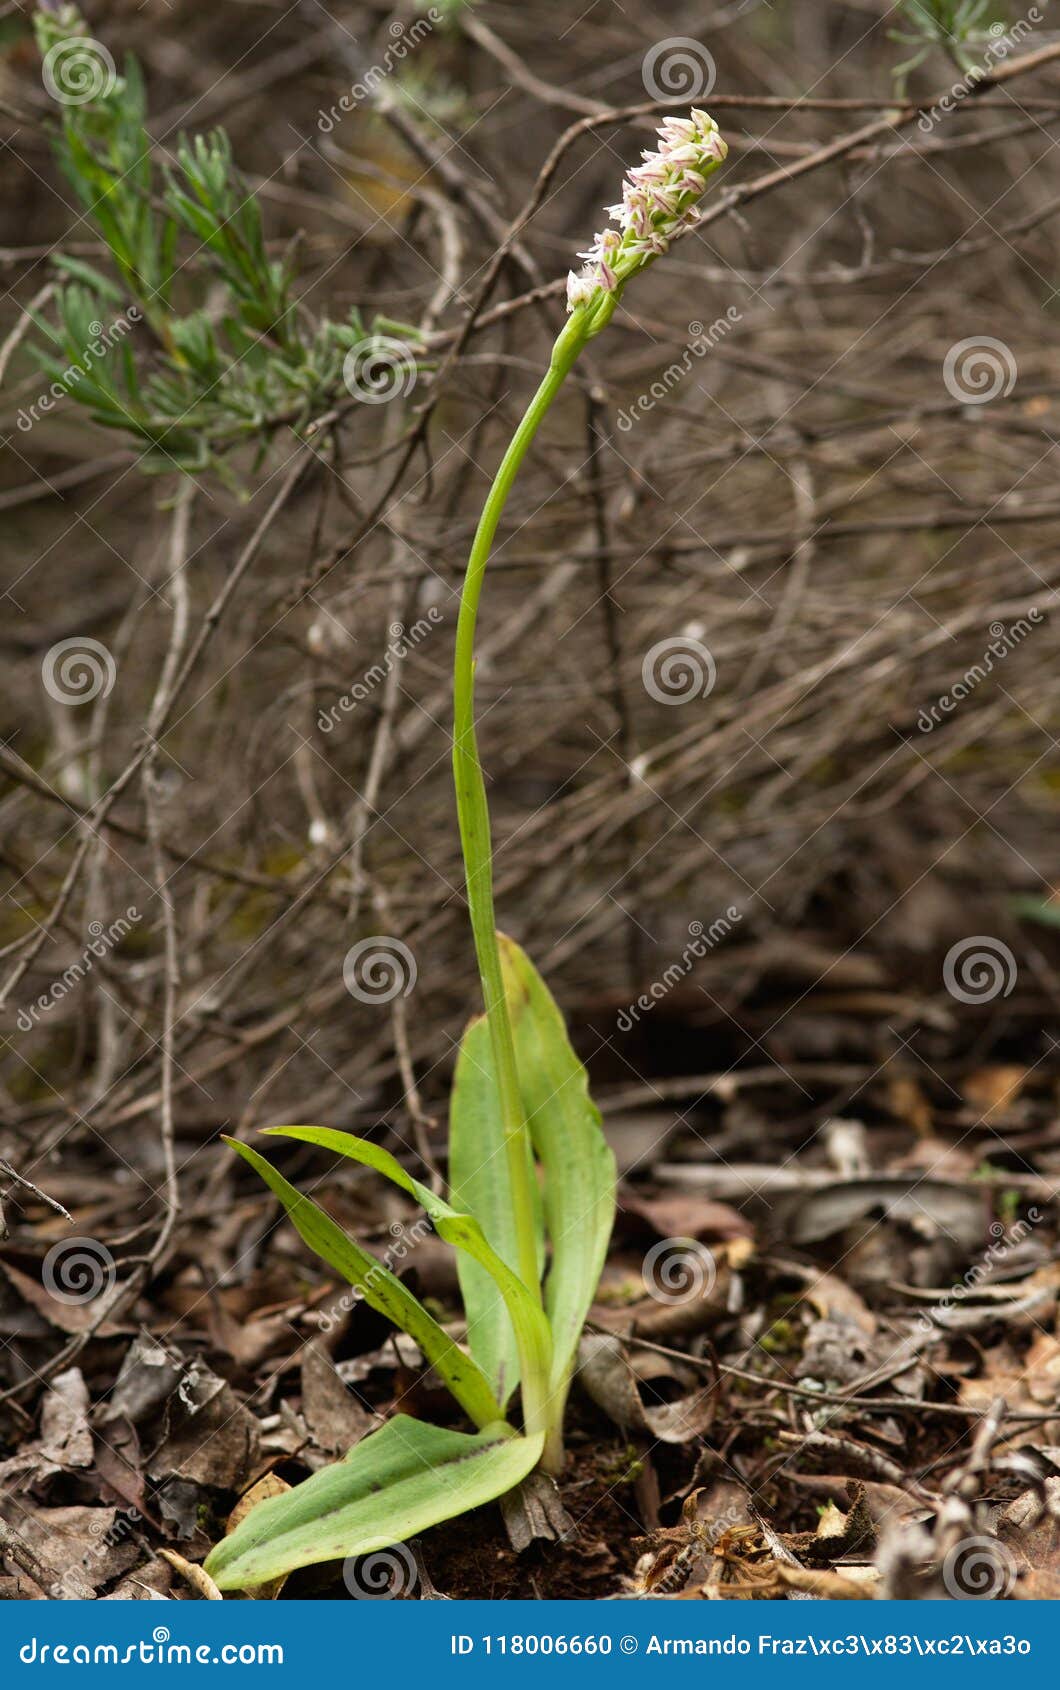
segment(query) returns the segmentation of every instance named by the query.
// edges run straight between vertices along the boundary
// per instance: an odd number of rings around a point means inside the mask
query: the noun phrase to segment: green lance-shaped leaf
[[[434,1525],[493,1500],[521,1482],[540,1459],[543,1436],[521,1437],[503,1422],[473,1435],[438,1428],[401,1414],[356,1445],[342,1461],[320,1471],[284,1495],[260,1502],[234,1531],[214,1547],[205,1564],[206,1570],[222,1590],[252,1589],[304,1566],[384,1549],[401,1542]]]
[[[615,1215],[616,1162],[601,1129],[601,1117],[588,1094],[588,1076],[570,1044],[561,1012],[529,958],[513,940],[500,933],[499,940],[506,996],[512,1021],[520,1089],[533,1146],[544,1170],[544,1212],[553,1257],[545,1287],[545,1304],[553,1334],[552,1396],[566,1392],[583,1325],[602,1272]]]
[[[517,1228],[489,1026],[484,1015],[469,1023],[460,1045],[450,1106],[449,1171],[452,1204],[476,1216],[493,1250],[514,1270],[518,1268],[519,1252]],[[481,1366],[504,1407],[520,1377],[519,1353],[512,1326],[498,1300],[492,1276],[468,1255],[459,1256],[458,1274],[468,1322],[468,1343],[472,1355]],[[539,1274],[544,1252],[542,1214],[538,1202],[536,1216]],[[529,1139],[525,1151],[530,1158]]]
[[[537,1377],[546,1381],[551,1371],[552,1349],[549,1325],[542,1310],[523,1283],[490,1244],[477,1217],[457,1210],[410,1176],[387,1150],[340,1130],[311,1126],[283,1126],[267,1129],[265,1134],[286,1136],[317,1145],[376,1169],[416,1199],[427,1213],[440,1236],[476,1262],[493,1281],[495,1305],[506,1310],[525,1366],[528,1357]]]
[[[444,1383],[478,1427],[502,1420],[504,1416],[484,1374],[472,1358],[468,1357],[398,1279],[374,1257],[359,1247],[323,1210],[292,1186],[268,1161],[246,1144],[227,1137],[226,1141],[258,1172],[279,1199],[305,1244],[360,1291],[366,1303],[412,1337]]]

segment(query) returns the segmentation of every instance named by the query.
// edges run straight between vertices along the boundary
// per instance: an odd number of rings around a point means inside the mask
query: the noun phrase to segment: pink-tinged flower
[[[700,216],[695,204],[705,191],[708,177],[724,162],[728,149],[712,119],[706,113],[693,108],[688,118],[666,117],[660,126],[658,150],[642,152],[642,163],[631,168],[623,184],[622,202],[607,209],[613,225],[595,236],[591,247],[579,255],[585,262],[582,271],[569,273],[567,287],[568,310],[591,306],[596,295],[615,296],[634,273],[665,253],[678,230],[695,226]]]

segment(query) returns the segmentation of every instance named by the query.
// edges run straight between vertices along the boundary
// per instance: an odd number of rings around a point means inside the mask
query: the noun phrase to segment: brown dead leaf
[[[41,1409],[41,1433],[39,1447],[43,1457],[61,1467],[89,1467],[93,1460],[93,1437],[88,1423],[89,1395],[80,1368],[73,1367],[57,1375],[45,1394]]]
[[[931,1107],[918,1081],[914,1076],[906,1074],[894,1074],[887,1082],[887,1103],[892,1114],[911,1127],[918,1137],[925,1138],[932,1133],[933,1115]]]
[[[85,1506],[37,1507],[22,1501],[9,1522],[30,1554],[37,1558],[45,1571],[44,1586],[54,1599],[87,1599],[141,1558],[141,1548],[132,1536],[115,1529],[117,1509]]]
[[[289,1310],[265,1317],[241,1321],[232,1316],[218,1300],[211,1299],[207,1317],[211,1338],[221,1352],[230,1356],[244,1368],[252,1371],[272,1352],[281,1336],[289,1337],[291,1320]]]
[[[981,1067],[965,1079],[961,1087],[962,1094],[973,1107],[981,1112],[984,1121],[989,1121],[992,1116],[1003,1114],[1020,1096],[1032,1070],[1021,1064],[998,1064]]]
[[[663,1443],[684,1444],[704,1434],[713,1420],[716,1398],[715,1381],[706,1381],[694,1368],[642,1349],[630,1348],[615,1334],[586,1333],[579,1349],[579,1381],[588,1395],[622,1430],[646,1432]],[[681,1394],[668,1401],[659,1401],[659,1386],[662,1381],[670,1382]],[[652,1384],[654,1400],[645,1401],[640,1385]]]
[[[265,1474],[239,1498],[228,1519],[225,1535],[231,1535],[258,1503],[284,1494],[293,1488],[277,1474],[271,1472]],[[263,1585],[248,1588],[243,1594],[249,1599],[262,1600],[275,1600],[285,1586],[287,1574]]]
[[[554,1542],[567,1540],[574,1532],[575,1523],[563,1504],[556,1483],[539,1469],[500,1499],[500,1506],[509,1541],[516,1553],[523,1553],[536,1540]]]
[[[646,1222],[659,1238],[744,1238],[753,1236],[753,1230],[747,1218],[729,1205],[697,1194],[680,1194],[646,1197],[623,1191],[621,1208],[623,1215],[633,1215]]]
[[[972,1251],[983,1244],[988,1218],[986,1193],[938,1179],[877,1176],[853,1181],[839,1181],[800,1197],[786,1217],[786,1236],[798,1244],[817,1242],[844,1230],[853,1223],[881,1213],[891,1220],[921,1228],[927,1223],[962,1249]]]
[[[377,1418],[364,1409],[339,1376],[328,1352],[317,1343],[311,1343],[303,1349],[301,1371],[302,1414],[313,1443],[326,1455],[344,1454],[370,1432],[377,1423]]]
[[[52,1296],[40,1280],[22,1272],[9,1261],[0,1261],[0,1269],[27,1304],[53,1327],[71,1336],[80,1334],[95,1325],[99,1317],[99,1309],[96,1300],[81,1303],[63,1302]],[[113,1336],[121,1330],[120,1325],[105,1321],[97,1329],[100,1337]]]
[[[1007,1549],[1015,1554],[1020,1565],[1020,1578],[1014,1590],[1022,1599],[1060,1600],[1060,1477],[1045,1479],[1043,1491],[1027,1490],[1008,1505],[1002,1514],[998,1528],[998,1536]]]
[[[168,1431],[149,1463],[150,1477],[159,1480],[175,1477],[204,1487],[240,1491],[260,1465],[260,1434],[257,1420],[242,1404],[230,1386],[197,1361],[191,1365],[166,1407]]]

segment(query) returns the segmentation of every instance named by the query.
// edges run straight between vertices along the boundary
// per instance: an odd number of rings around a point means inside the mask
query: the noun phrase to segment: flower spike
[[[567,308],[571,313],[583,308],[593,320],[593,333],[607,321],[628,278],[665,253],[677,232],[699,222],[697,203],[706,189],[707,179],[725,160],[728,149],[713,120],[704,112],[693,108],[688,118],[666,117],[658,129],[659,145],[655,152],[643,151],[641,164],[630,169],[624,182],[622,203],[609,208],[608,214],[616,225],[596,234],[591,248],[578,255],[587,261],[582,269],[568,273]]]

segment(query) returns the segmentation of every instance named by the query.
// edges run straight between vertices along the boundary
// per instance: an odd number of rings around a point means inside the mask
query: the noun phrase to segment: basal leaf
[[[504,1419],[484,1374],[473,1359],[467,1356],[397,1278],[373,1256],[359,1247],[323,1210],[289,1183],[268,1161],[247,1145],[227,1137],[227,1141],[261,1176],[283,1205],[306,1245],[358,1289],[366,1302],[413,1338],[433,1368],[478,1427]]]
[[[601,1129],[599,1112],[588,1095],[588,1076],[569,1042],[562,1014],[533,964],[515,942],[501,933],[499,939],[506,990],[512,1021],[520,1088],[534,1149],[543,1167],[545,1224],[553,1252],[544,1295],[553,1337],[552,1392],[566,1392],[584,1320],[594,1296],[605,1260],[615,1214],[615,1160]]]
[[[504,1131],[501,1118],[488,1023],[484,1016],[472,1020],[464,1034],[457,1059],[449,1122],[449,1171],[452,1205],[476,1216],[492,1248],[511,1269],[518,1270],[518,1248]],[[463,1253],[458,1260],[458,1273],[468,1321],[468,1344],[504,1407],[519,1380],[519,1355],[510,1321],[498,1302],[492,1276],[472,1258]],[[538,1256],[543,1263],[543,1232],[538,1209]]]
[[[363,1554],[398,1544],[431,1526],[495,1499],[522,1481],[540,1459],[543,1437],[520,1437],[502,1422],[473,1435],[438,1428],[401,1414],[356,1445],[344,1460],[321,1471],[283,1495],[261,1502],[233,1532],[213,1548],[204,1567],[222,1590],[257,1587],[303,1566]]]
[[[311,1126],[284,1126],[266,1129],[266,1133],[289,1137],[317,1145],[376,1169],[416,1199],[427,1213],[440,1236],[473,1259],[493,1281],[495,1302],[506,1310],[523,1355],[530,1355],[541,1378],[549,1377],[551,1362],[551,1340],[547,1321],[540,1306],[515,1273],[489,1243],[476,1216],[458,1211],[410,1176],[387,1150],[340,1130]]]

